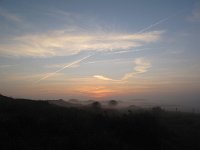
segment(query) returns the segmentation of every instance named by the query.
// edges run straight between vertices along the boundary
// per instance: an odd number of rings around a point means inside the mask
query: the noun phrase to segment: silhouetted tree
[[[155,107],[154,108],[153,106],[152,111],[156,112],[160,112],[163,111],[161,107],[157,106]]]
[[[101,103],[96,101],[92,103],[92,107],[96,109],[102,108],[101,107]]]
[[[176,112],[178,112],[178,108],[177,107],[175,108]]]
[[[109,106],[113,106],[112,107],[117,105],[119,103],[115,100],[111,100],[108,102]]]

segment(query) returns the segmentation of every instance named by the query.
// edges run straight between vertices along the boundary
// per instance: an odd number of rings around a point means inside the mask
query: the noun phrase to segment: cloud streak
[[[0,68],[7,68],[12,67],[17,65],[8,65],[0,64]]]
[[[121,81],[119,80],[115,80],[101,75],[94,75],[93,77],[101,80],[110,81]]]
[[[199,22],[200,20],[200,3],[192,10],[192,14],[186,18],[189,19],[187,20],[194,22]]]
[[[22,21],[20,17],[14,14],[4,10],[0,8],[0,16],[1,16],[10,21],[18,23],[21,23]]]
[[[151,63],[147,61],[143,58],[138,58],[134,60],[134,64],[137,66],[134,67],[134,71],[129,73],[125,74],[121,80],[127,80],[135,75],[142,73],[143,73],[147,72],[150,67],[151,67]]]
[[[138,74],[144,73],[147,72],[150,67],[151,67],[151,63],[147,61],[143,58],[138,58],[134,60],[134,64],[137,66],[135,66],[133,71],[125,74],[122,78],[118,80],[106,77],[102,75],[95,75],[92,77],[99,79],[99,80],[112,81],[116,82],[117,80],[117,82],[126,81],[130,78]]]

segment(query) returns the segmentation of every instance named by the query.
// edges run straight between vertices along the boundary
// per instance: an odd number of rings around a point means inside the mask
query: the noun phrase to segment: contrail
[[[87,56],[79,60],[73,62],[65,66],[60,69],[45,76],[36,82],[37,83],[43,80],[48,78],[48,77],[52,76],[57,73],[65,69],[66,68],[68,68],[83,61],[84,60],[85,60],[92,56],[93,55],[88,55],[90,56]]]
[[[172,17],[173,16],[168,16],[170,17],[167,17],[156,22],[152,24],[145,28],[144,28],[138,32],[136,33],[138,34],[142,33],[148,30],[148,29],[152,29],[151,28],[160,24],[166,21]]]
[[[143,32],[147,31],[147,30],[152,28],[153,27],[158,25],[164,22],[165,22],[170,19],[181,14],[187,10],[189,9],[183,9],[183,10],[178,12],[174,14],[159,20],[156,22],[150,25],[145,28],[144,28],[137,32],[137,34],[143,33]]]

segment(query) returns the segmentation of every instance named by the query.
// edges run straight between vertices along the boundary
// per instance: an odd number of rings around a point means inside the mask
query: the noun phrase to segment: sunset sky
[[[144,99],[148,102],[155,103],[184,103],[197,104],[200,97],[200,4],[199,0],[55,0],[0,0],[0,93],[10,96],[37,99],[71,99],[69,98],[104,100],[109,99],[125,100]]]

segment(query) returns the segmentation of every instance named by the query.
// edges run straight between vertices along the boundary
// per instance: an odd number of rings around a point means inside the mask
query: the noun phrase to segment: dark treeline
[[[84,108],[71,107],[71,108],[62,107],[51,104],[47,101],[35,101],[9,98],[1,95],[0,98],[0,149],[25,150],[95,150],[118,150],[116,149],[125,150],[175,150],[179,149],[184,150],[195,150],[200,149],[200,114],[194,114],[175,112],[166,112],[158,108],[155,108],[151,110],[135,111],[127,110],[129,111],[121,113],[116,110],[110,110],[97,107],[97,104],[91,105],[90,107]]]

